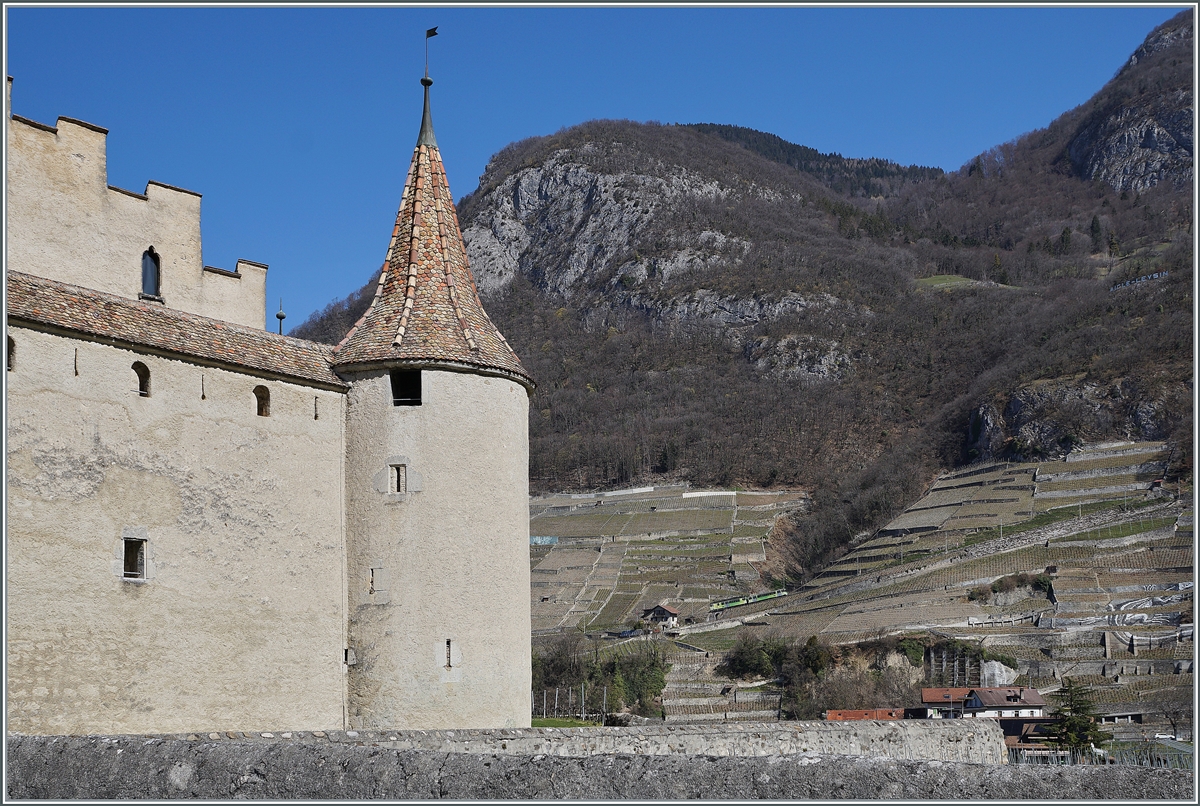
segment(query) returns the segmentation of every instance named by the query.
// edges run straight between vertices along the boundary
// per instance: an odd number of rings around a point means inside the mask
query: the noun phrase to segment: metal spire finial
[[[433,129],[430,111],[429,90],[433,83],[432,79],[428,77],[428,40],[432,37],[437,35],[437,26],[426,31],[426,52],[425,75],[420,81],[424,88],[424,104],[422,121],[417,144],[436,148],[437,144]]]
[[[282,327],[283,321],[286,317],[286,315],[283,311],[282,306],[282,298],[280,298],[280,306],[279,310],[276,314],[276,318],[278,319],[279,331],[279,335],[282,335]]]

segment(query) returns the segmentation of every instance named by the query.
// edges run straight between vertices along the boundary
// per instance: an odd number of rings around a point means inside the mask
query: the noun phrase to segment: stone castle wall
[[[421,372],[421,406],[394,405],[388,371],[347,374],[346,491],[349,607],[349,647],[355,658],[349,669],[347,728],[518,727],[530,724],[529,689],[531,658],[528,493],[528,394],[523,386],[508,379],[424,368]],[[403,466],[405,493],[396,492],[395,474]]]
[[[318,729],[343,726],[345,625],[343,474],[345,395],[21,327],[10,327],[14,362],[7,374],[7,666],[7,729],[23,733],[154,732],[221,729],[270,730],[282,725]],[[126,538],[145,540],[145,579],[124,579],[123,552]],[[261,385],[270,391],[269,416],[258,416],[254,389]],[[150,371],[150,396],[140,396],[134,361]]]

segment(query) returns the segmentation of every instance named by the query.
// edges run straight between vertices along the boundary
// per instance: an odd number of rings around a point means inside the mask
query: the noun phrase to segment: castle
[[[232,271],[202,265],[199,194],[154,181],[139,193],[107,185],[105,129],[64,117],[53,127],[12,115],[9,78],[7,125],[7,729],[20,734],[163,733],[214,731],[520,727],[529,725],[528,404],[534,383],[481,307],[430,118],[427,77],[421,126],[375,297],[363,318],[336,348],[266,331],[265,265],[240,259]]]

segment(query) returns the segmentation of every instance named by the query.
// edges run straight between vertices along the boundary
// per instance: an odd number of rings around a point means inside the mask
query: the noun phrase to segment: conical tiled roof
[[[433,131],[429,109],[429,87],[433,82],[426,78],[423,120],[376,293],[370,307],[336,348],[333,366],[367,365],[434,366],[508,376],[532,390],[534,383],[509,345],[485,313],[468,263],[460,227]]]

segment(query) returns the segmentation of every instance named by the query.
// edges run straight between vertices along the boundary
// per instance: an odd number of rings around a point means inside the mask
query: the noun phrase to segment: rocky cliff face
[[[1112,439],[1151,441],[1169,438],[1177,419],[1191,406],[1192,388],[1189,382],[1173,382],[1157,387],[1151,395],[1129,379],[1111,383],[1100,383],[1080,378],[1038,382],[1022,386],[1003,398],[980,405],[972,414],[969,426],[969,450],[973,458],[984,460],[1007,458],[1029,461],[1039,458],[1061,459],[1075,444]]]
[[[831,222],[805,205],[803,188],[714,177],[684,166],[627,154],[630,145],[589,143],[551,152],[546,158],[507,175],[483,178],[490,190],[476,201],[463,237],[482,294],[501,295],[517,276],[524,276],[544,294],[578,306],[584,326],[599,331],[639,315],[666,334],[702,329],[714,331],[758,373],[801,386],[844,378],[862,354],[825,335],[795,331],[763,335],[757,332],[764,324],[785,319],[802,322],[860,322],[872,316],[870,309],[825,292],[804,292],[764,284],[745,293],[731,293],[726,282],[731,276],[755,272],[746,262],[757,246],[745,230],[726,232],[714,210],[791,207],[808,238],[836,237]],[[708,136],[712,147],[749,160],[757,158],[737,147]],[[612,163],[641,165],[641,170],[610,170]]]
[[[1121,191],[1141,192],[1160,184],[1170,184],[1182,190],[1190,186],[1193,180],[1194,100],[1192,82],[1193,23],[1191,10],[1183,12],[1154,31],[1092,104],[1097,107],[1083,120],[1068,147],[1069,159],[1079,176],[1104,182]]]
[[[464,239],[478,286],[485,297],[502,293],[520,274],[545,294],[589,309],[584,315],[588,325],[606,327],[619,311],[636,312],[672,329],[699,326],[737,331],[785,316],[818,315],[836,308],[854,309],[833,295],[763,287],[742,294],[729,292],[727,279],[745,271],[746,258],[758,243],[721,225],[713,211],[778,206],[805,209],[806,200],[798,188],[715,177],[681,164],[649,158],[632,144],[586,142],[573,148],[556,150],[534,164],[503,175],[503,169],[491,165],[481,184],[489,189],[472,203],[471,215],[465,219]],[[832,227],[810,206],[798,225],[827,235]],[[752,161],[756,157],[710,136],[710,146]],[[638,165],[638,170],[612,169],[612,165]]]
[[[578,151],[558,150],[538,166],[522,169],[502,179],[462,234],[481,294],[492,294],[506,288],[516,273],[523,273],[544,289],[571,298],[581,281],[637,260],[629,260],[632,248],[663,206],[682,206],[723,195],[721,187],[682,168],[666,169],[654,175],[643,172],[604,173],[588,165],[587,158],[599,150],[596,144],[584,144]],[[663,260],[663,269],[669,276],[709,262],[728,246],[720,233],[704,233],[692,243],[682,245]],[[645,273],[645,269],[631,264],[630,271]]]

